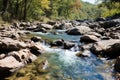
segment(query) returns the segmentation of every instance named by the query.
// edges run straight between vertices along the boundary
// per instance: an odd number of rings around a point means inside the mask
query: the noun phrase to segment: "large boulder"
[[[23,42],[19,42],[21,41],[10,39],[12,38],[1,37],[0,40],[0,52],[13,51],[19,50],[27,47],[27,46],[28,45]]]
[[[110,40],[105,40],[99,41],[94,44],[93,45],[91,48],[91,50],[94,54],[99,55],[101,55],[105,57],[114,58],[120,55],[120,40],[118,39],[112,39]]]
[[[30,63],[35,60],[37,59],[37,57],[31,53],[28,49],[23,49],[19,51],[15,51],[8,53],[8,56],[0,60],[0,73],[3,73],[1,74],[0,74],[0,78],[8,76],[12,73],[23,67],[28,63]]]
[[[80,39],[81,42],[93,43],[99,41],[101,39],[99,38],[94,35],[83,35]]]
[[[66,33],[70,35],[79,35],[84,34],[91,31],[92,30],[88,27],[84,26],[77,26],[73,28],[67,30]]]

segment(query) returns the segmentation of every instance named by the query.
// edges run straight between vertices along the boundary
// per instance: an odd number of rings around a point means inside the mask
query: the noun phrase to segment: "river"
[[[24,72],[24,75],[17,75],[21,73],[18,70],[14,76],[14,77],[8,79],[12,79],[11,80],[16,78],[28,76],[31,78],[31,77],[33,78],[29,80],[115,80],[113,74],[113,64],[111,64],[115,61],[111,60],[107,60],[103,58],[99,58],[94,55],[91,52],[90,57],[77,57],[76,54],[78,51],[77,47],[73,48],[72,48],[69,50],[62,49],[58,48],[50,48],[50,46],[44,42],[42,43],[43,47],[46,51],[46,53],[39,56],[37,60],[33,63],[31,64],[27,64],[29,65],[25,67],[20,70]],[[46,40],[50,40],[63,39],[68,41],[72,41],[76,43],[76,47],[78,44],[82,44],[78,41],[80,40],[80,36],[74,36],[68,35],[61,30],[57,30],[57,34],[51,33],[52,32],[47,33],[43,33],[39,32],[33,34],[35,34],[43,38]],[[47,60],[49,64],[49,71],[44,73],[38,73],[35,68],[38,64],[37,62],[41,61],[43,60]]]

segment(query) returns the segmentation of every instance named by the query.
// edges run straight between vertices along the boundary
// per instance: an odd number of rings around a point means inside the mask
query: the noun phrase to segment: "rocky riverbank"
[[[70,49],[74,47],[74,49],[77,47],[79,51],[76,55],[79,57],[89,57],[91,52],[100,58],[103,57],[107,59],[116,59],[116,62],[112,65],[114,65],[114,69],[116,72],[116,78],[119,79],[120,79],[120,57],[119,59],[120,53],[120,18],[113,19],[109,19],[99,18],[95,20],[86,20],[80,21],[82,20],[66,21],[50,21],[46,23],[40,22],[35,22],[29,23],[31,22],[25,22],[13,23],[12,25],[3,27],[2,25],[0,28],[0,72],[4,73],[2,74],[0,74],[0,78],[5,77],[21,68],[27,64],[32,62],[37,59],[37,55],[42,54],[40,53],[45,53],[45,49],[42,47],[41,42],[44,41],[41,37],[35,36],[31,38],[31,40],[26,38],[26,34],[28,34],[31,32],[40,32],[45,33],[49,32],[54,34],[55,35],[60,33],[54,32],[53,33],[53,29],[65,30],[65,33],[69,35],[75,35],[73,36],[80,35],[81,35],[80,40],[80,41],[82,44],[76,46],[74,42],[75,41],[66,41],[62,39],[56,40],[49,43],[51,44],[47,43],[53,48],[54,47],[58,47],[64,49]]]

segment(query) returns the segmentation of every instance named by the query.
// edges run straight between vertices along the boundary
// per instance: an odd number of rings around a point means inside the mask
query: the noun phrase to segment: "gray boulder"
[[[23,42],[19,42],[21,41],[10,39],[12,38],[1,37],[0,40],[0,52],[13,51],[19,50],[27,47],[27,46],[28,45]]]
[[[28,63],[30,63],[35,60],[37,59],[37,57],[31,53],[28,49],[23,49],[19,51],[15,51],[8,53],[8,56],[0,60],[0,73],[3,73],[1,74],[0,74],[0,78],[3,78],[10,75],[12,73],[23,67]]]
[[[84,35],[80,38],[80,42],[83,42],[92,43],[96,42],[100,40],[100,38],[99,38],[94,35]]]
[[[67,30],[66,33],[70,35],[81,35],[91,31],[92,30],[88,27],[84,26],[77,26],[73,28]]]
[[[110,40],[105,40],[99,41],[94,44],[93,45],[91,48],[91,50],[94,54],[99,55],[101,55],[105,57],[114,58],[120,55],[120,40],[118,39],[112,39]]]

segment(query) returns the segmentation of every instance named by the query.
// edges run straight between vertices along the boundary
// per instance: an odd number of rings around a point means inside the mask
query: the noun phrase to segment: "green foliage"
[[[88,19],[98,17],[101,15],[96,12],[100,12],[100,10],[95,6],[97,5],[88,4],[90,3],[85,3],[80,0],[0,0],[0,11],[3,19],[6,20],[10,19],[25,20],[41,20],[46,21],[50,19],[54,20],[57,19]]]
[[[100,4],[97,6],[104,12],[100,15],[103,17],[106,17],[113,16],[117,14],[120,14],[120,1],[118,0],[106,0],[104,1]]]

